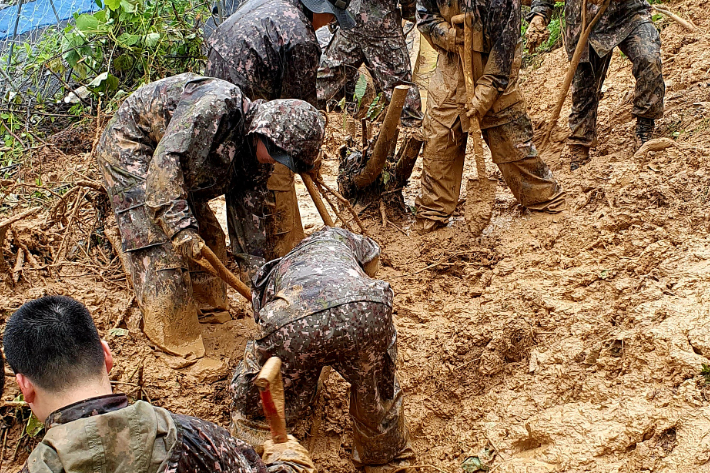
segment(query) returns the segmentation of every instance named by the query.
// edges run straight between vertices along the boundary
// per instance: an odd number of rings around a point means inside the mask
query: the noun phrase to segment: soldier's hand
[[[546,22],[544,17],[540,15],[535,15],[529,25],[526,34],[527,47],[529,51],[533,52],[544,42],[549,38],[550,34],[549,30],[547,28]]]
[[[187,228],[179,232],[173,237],[172,242],[175,249],[184,257],[190,259],[199,259],[202,249],[205,244],[204,240],[198,235],[197,231],[191,228]]]
[[[268,440],[263,444],[264,451],[262,457],[263,461],[267,466],[275,463],[285,463],[298,473],[316,473],[316,469],[306,449],[299,443],[295,437],[288,435],[288,439],[285,443],[275,444],[272,440]]]
[[[317,182],[322,180],[321,171],[322,161],[322,152],[319,152],[313,164],[313,168],[306,173],[312,178],[313,181]]]
[[[463,25],[458,25],[450,27],[447,33],[447,50],[450,52],[458,52],[458,48],[464,45],[464,32]]]

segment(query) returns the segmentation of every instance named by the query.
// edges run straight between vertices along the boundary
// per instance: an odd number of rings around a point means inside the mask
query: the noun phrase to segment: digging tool
[[[213,273],[233,288],[249,301],[252,301],[252,295],[250,290],[240,279],[227,269],[221,261],[207,245],[203,245],[201,251],[200,258],[194,261],[209,272]],[[202,259],[206,260],[209,265],[208,265],[201,261]]]
[[[334,223],[327,210],[322,200],[319,192],[310,175],[304,173],[300,175],[306,188],[318,211],[325,225],[329,227],[334,227]]]
[[[464,215],[470,231],[473,235],[479,235],[491,220],[495,197],[495,183],[488,179],[483,152],[482,134],[478,117],[474,115],[469,119],[469,135],[473,140],[474,154],[477,172],[477,180],[469,179],[467,186],[467,194]],[[467,101],[471,104],[475,96],[475,85],[473,65],[473,40],[472,13],[465,13],[452,17],[451,24],[464,24],[464,46],[459,48],[459,54],[461,58],[465,81]]]
[[[264,412],[270,426],[271,436],[274,443],[285,443],[288,439],[285,421],[285,403],[281,369],[282,361],[277,357],[270,357],[262,368],[254,383],[259,389]]]
[[[556,124],[578,66],[585,47],[588,47],[588,40],[592,30],[606,10],[612,0],[605,0],[599,9],[592,21],[587,25],[586,17],[587,7],[587,0],[583,0],[582,11],[582,30],[574,53],[559,93],[557,103],[551,116],[540,146],[540,150],[544,151],[548,146],[551,134]]]

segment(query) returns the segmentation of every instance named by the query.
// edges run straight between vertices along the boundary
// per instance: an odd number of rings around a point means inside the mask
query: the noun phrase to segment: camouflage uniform
[[[257,274],[253,299],[255,318],[260,330],[257,340],[248,342],[244,359],[236,369],[230,388],[233,398],[232,427],[242,438],[242,432],[250,432],[256,443],[259,435],[253,433],[263,418],[258,391],[253,381],[268,358],[278,356],[282,361],[287,423],[291,424],[307,415],[316,395],[318,378],[323,367],[329,364],[351,383],[350,413],[353,422],[354,440],[353,459],[357,465],[387,464],[408,449],[408,435],[403,414],[403,396],[396,378],[396,331],[392,321],[392,292],[388,283],[367,277],[362,267],[379,257],[379,247],[374,241],[338,228],[324,228],[304,240],[284,258],[267,263]]]
[[[520,0],[492,0],[485,2],[475,2],[473,13],[474,20],[473,63],[480,57],[480,66],[473,69],[477,102],[484,110],[480,121],[483,137],[491,151],[493,162],[498,165],[506,182],[519,202],[530,209],[554,212],[559,211],[564,202],[563,193],[548,167],[539,157],[533,141],[533,129],[525,108],[524,99],[517,86],[522,51],[520,39],[521,8]],[[469,124],[464,76],[456,43],[452,34],[451,18],[463,12],[464,0],[421,0],[418,4],[418,26],[422,34],[439,53],[436,70],[429,84],[424,130],[427,139],[423,153],[422,194],[416,200],[420,223],[444,225],[457,206],[460,191]]]
[[[568,139],[569,143],[593,148],[597,143],[596,125],[598,105],[602,95],[602,87],[611,58],[611,52],[617,45],[633,64],[632,72],[636,80],[633,115],[642,118],[657,119],[663,117],[665,86],[662,74],[661,45],[659,34],[652,22],[649,5],[646,0],[628,0],[624,1],[612,1],[592,31],[589,40],[589,47],[585,50],[573,80],[572,89],[573,104],[569,119],[571,135]],[[565,5],[566,30],[565,34],[567,54],[571,59],[580,37],[582,26],[582,0],[568,0]],[[549,21],[555,2],[551,0],[533,0],[530,18],[537,14],[542,15]],[[587,18],[590,22],[599,9],[598,5],[588,4]]]
[[[324,108],[327,101],[333,99],[345,88],[349,97],[354,93],[355,81],[360,66],[365,63],[374,81],[377,92],[382,91],[389,103],[395,86],[404,83],[412,85],[406,98],[402,114],[402,123],[408,126],[420,126],[422,118],[421,100],[418,88],[412,82],[411,62],[402,28],[402,16],[395,0],[353,0],[348,9],[356,19],[356,27],[350,30],[338,29],[321,59],[318,75],[318,96],[320,108]],[[404,0],[403,9],[414,8],[415,0]]]
[[[250,445],[233,437],[224,429],[210,422],[187,416],[175,414],[141,401],[129,406],[127,397],[121,393],[93,398],[70,405],[52,413],[45,422],[46,433],[41,443],[34,449],[23,468],[21,473],[57,473],[83,471],[104,471],[114,473],[211,473],[216,471],[236,473],[298,473],[298,466],[282,461],[266,466]]]
[[[254,197],[255,190],[264,189],[273,165],[257,163],[252,134],[262,134],[270,138],[280,147],[298,157],[316,155],[322,139],[322,126],[315,122],[320,119],[314,108],[300,101],[250,102],[237,87],[225,81],[188,74],[183,74],[146,85],[126,99],[107,126],[97,147],[97,158],[113,208],[137,299],[144,316],[146,335],[163,350],[184,356],[190,353],[200,356],[204,353],[193,295],[214,307],[227,307],[226,290],[222,282],[202,272],[173,248],[171,239],[182,230],[195,228],[220,258],[226,260],[225,239],[219,224],[207,204],[209,200],[225,193],[244,200],[246,210],[242,218],[265,245],[268,241],[263,202]],[[185,346],[175,346],[171,340],[185,340]]]
[[[223,22],[209,38],[208,43],[210,49],[205,74],[237,84],[250,99],[272,100],[281,98],[302,99],[316,106],[316,75],[321,52],[311,21],[311,13],[297,0],[246,0],[228,19]],[[294,247],[304,236],[295,188],[294,174],[286,167],[277,163],[273,174],[268,183],[269,194],[253,196],[254,200],[267,203],[264,214],[268,216],[273,229],[268,238],[271,242],[271,249],[264,255],[257,253],[254,246],[242,245],[243,241],[253,240],[251,227],[233,227],[238,232],[229,234],[234,253],[245,253],[266,258],[259,263],[284,255]],[[227,195],[228,214],[232,220],[239,220],[249,211],[242,199]]]

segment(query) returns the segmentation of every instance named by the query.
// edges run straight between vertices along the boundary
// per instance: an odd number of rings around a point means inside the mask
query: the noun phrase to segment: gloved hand
[[[286,443],[276,444],[271,440],[267,440],[263,445],[264,451],[262,457],[263,461],[267,466],[278,463],[283,463],[288,465],[298,473],[316,473],[316,469],[306,449],[299,443],[295,437],[288,435],[288,439]]]
[[[463,25],[458,25],[456,26],[451,26],[447,32],[446,37],[446,50],[450,52],[458,53],[458,48],[464,45],[464,32]]]
[[[401,8],[402,18],[406,20],[411,22],[416,23],[416,3],[410,3],[407,5],[402,5]]]
[[[550,33],[547,27],[545,19],[542,15],[535,15],[529,25],[526,34],[526,38],[528,51],[534,52],[539,46],[549,38]]]
[[[468,104],[468,109],[467,116],[470,118],[476,116],[479,120],[483,118],[495,102],[499,94],[496,88],[489,85],[483,84],[478,84],[475,89],[475,94],[470,104]]]
[[[204,240],[200,237],[195,229],[191,228],[187,228],[177,233],[172,239],[172,243],[175,249],[184,257],[190,259],[195,259],[200,257],[202,248],[205,244]]]
[[[311,177],[313,181],[317,182],[322,179],[321,172],[321,168],[323,160],[322,157],[322,151],[318,153],[318,154],[313,164],[313,168],[306,173]]]

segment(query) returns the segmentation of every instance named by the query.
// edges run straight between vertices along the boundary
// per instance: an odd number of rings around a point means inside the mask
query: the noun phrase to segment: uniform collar
[[[55,411],[50,414],[45,421],[45,427],[48,431],[52,426],[69,423],[79,419],[103,414],[124,408],[128,406],[128,400],[126,395],[122,394],[109,394],[88,399],[71,404]]]

